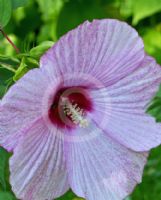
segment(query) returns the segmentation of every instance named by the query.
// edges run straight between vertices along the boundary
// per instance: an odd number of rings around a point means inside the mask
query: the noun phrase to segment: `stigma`
[[[84,128],[88,127],[89,123],[87,119],[85,117],[85,112],[82,108],[81,109],[77,103],[71,102],[68,100],[69,99],[64,97],[60,100],[62,100],[63,108],[65,116],[69,118],[74,124],[80,126],[78,127]]]

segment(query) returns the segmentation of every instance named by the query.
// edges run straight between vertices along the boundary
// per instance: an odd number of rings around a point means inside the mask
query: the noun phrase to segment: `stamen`
[[[86,128],[87,127],[89,123],[88,123],[87,119],[84,118],[85,116],[84,110],[79,107],[78,104],[75,103],[75,104],[70,103],[68,99],[66,98],[62,98],[62,101],[65,115],[69,117],[70,117],[70,118],[74,124],[78,125],[83,128]]]

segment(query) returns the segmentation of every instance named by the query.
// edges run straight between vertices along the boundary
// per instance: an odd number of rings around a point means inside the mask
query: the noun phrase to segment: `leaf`
[[[41,26],[42,26],[42,22],[40,12],[38,7],[35,1],[30,1],[30,5],[23,8],[23,13],[20,13],[23,15],[21,20],[15,25],[14,26],[14,34],[18,37],[21,44],[26,43],[29,45],[33,46],[33,44],[37,38],[37,34],[35,34],[38,30],[38,33]],[[16,14],[17,13],[17,9],[14,13]],[[12,22],[15,23],[15,21]],[[30,43],[31,40],[31,45]]]
[[[8,164],[9,154],[2,148],[0,148],[0,184],[4,191],[5,189],[6,191],[7,186],[6,175],[6,169]]]
[[[30,50],[30,56],[34,58],[39,59],[49,48],[53,46],[54,42],[50,41],[45,41],[43,42],[39,45],[35,47]]]
[[[123,17],[127,18],[131,16],[132,14],[132,12],[133,0],[122,0],[124,1],[120,1],[120,13]]]
[[[157,12],[161,11],[161,1],[159,0],[137,0],[133,1],[133,25],[136,25],[140,20],[152,15]]]
[[[158,27],[153,27],[155,28],[148,28],[144,29],[142,36],[144,41],[145,47],[145,51],[150,55],[154,57],[155,57],[155,58],[161,65],[161,31],[158,30]]]
[[[57,33],[59,37],[63,35],[67,32],[74,28],[85,21],[86,20],[90,20],[90,21],[96,18],[105,18],[110,17],[109,14],[111,9],[112,13],[113,12],[115,11],[111,8],[109,11],[105,6],[102,7],[99,1],[87,0],[75,1],[77,0],[71,0],[66,2],[59,16],[58,21]],[[107,13],[106,14],[106,9],[107,9]]]
[[[12,4],[11,0],[0,0],[0,27],[4,28],[2,27],[6,26],[10,19],[12,11]]]
[[[44,21],[55,20],[57,17],[63,5],[64,1],[65,0],[36,0],[39,5],[40,9],[40,10],[42,13],[42,17]]]
[[[158,91],[153,99],[150,104],[147,110],[147,113],[154,117],[156,120],[156,122],[161,122],[161,85]]]
[[[18,80],[28,71],[27,66],[25,62],[25,57],[23,57],[21,61],[21,63],[19,67],[15,73],[14,77],[13,75],[13,80],[16,82]]]
[[[9,71],[13,71],[14,73],[15,69],[16,67],[17,69],[18,64],[19,66],[20,61],[14,57],[9,56],[5,56],[0,54],[0,67],[1,65],[4,66],[2,65],[8,66],[12,69]]]
[[[16,198],[11,194],[13,193],[7,192],[0,192],[0,200],[16,200]]]
[[[160,154],[161,150],[161,146],[157,148],[156,148],[151,151],[150,156],[148,160],[148,163],[145,168],[144,173],[143,179],[141,184],[137,186],[131,197],[131,200],[160,200],[161,198],[161,189],[160,191],[161,185],[161,181],[160,183],[161,177],[161,172],[160,168],[161,164],[161,158]]]
[[[29,71],[29,69],[31,69],[39,67],[39,62],[34,58],[30,57],[26,57],[25,59],[25,63]]]
[[[43,0],[36,0],[39,6],[41,14],[42,14],[42,19],[45,23],[43,25],[40,30],[40,33],[38,37],[38,41],[40,42],[46,40],[51,40],[56,41],[57,39],[56,31],[57,27],[57,23],[59,14],[63,6],[65,1],[63,0],[47,0],[49,1]]]
[[[0,98],[3,96],[7,89],[10,84],[10,83],[7,82],[10,80],[11,80],[14,74],[12,71],[9,71],[5,68],[1,67],[1,64],[0,67]]]
[[[12,2],[12,8],[15,9],[19,7],[21,7],[25,5],[26,3],[27,5],[28,0],[11,0]]]
[[[76,199],[77,198],[77,200],[82,200],[83,199],[78,199],[80,198],[76,197],[76,195],[70,190],[68,192],[61,197],[55,200],[69,200],[67,199],[74,200],[75,199],[76,200]]]

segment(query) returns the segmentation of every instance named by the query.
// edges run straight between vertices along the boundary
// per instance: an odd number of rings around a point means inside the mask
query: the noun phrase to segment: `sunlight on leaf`
[[[145,51],[150,55],[156,58],[156,59],[161,65],[161,31],[158,31],[156,27],[155,29],[153,28],[148,28],[143,31],[143,38],[145,46]]]
[[[45,41],[43,42],[39,45],[31,49],[29,53],[31,57],[39,59],[48,49],[54,45],[54,42],[50,41]]]
[[[135,0],[135,1],[133,0],[133,25],[135,25],[142,19],[146,17],[150,16],[155,13],[161,11],[161,1],[159,0]]]
[[[120,11],[121,15],[125,17],[126,18],[131,16],[132,14],[132,12],[133,0],[122,0],[124,1],[120,1]]]

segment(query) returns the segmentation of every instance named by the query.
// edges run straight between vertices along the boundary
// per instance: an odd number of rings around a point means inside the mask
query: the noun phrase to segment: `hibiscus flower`
[[[107,19],[84,23],[64,36],[50,49],[43,55],[40,61],[40,68],[31,70],[12,86],[2,100],[0,110],[0,145],[9,151],[13,152],[10,162],[10,181],[14,192],[17,198],[25,200],[51,200],[62,195],[71,188],[77,195],[88,200],[119,200],[123,199],[132,192],[136,184],[141,182],[143,169],[147,159],[148,151],[161,143],[161,133],[160,124],[156,124],[154,119],[145,113],[148,103],[157,90],[161,80],[161,69],[152,58],[145,54],[143,42],[135,30],[125,23],[115,20]]]

